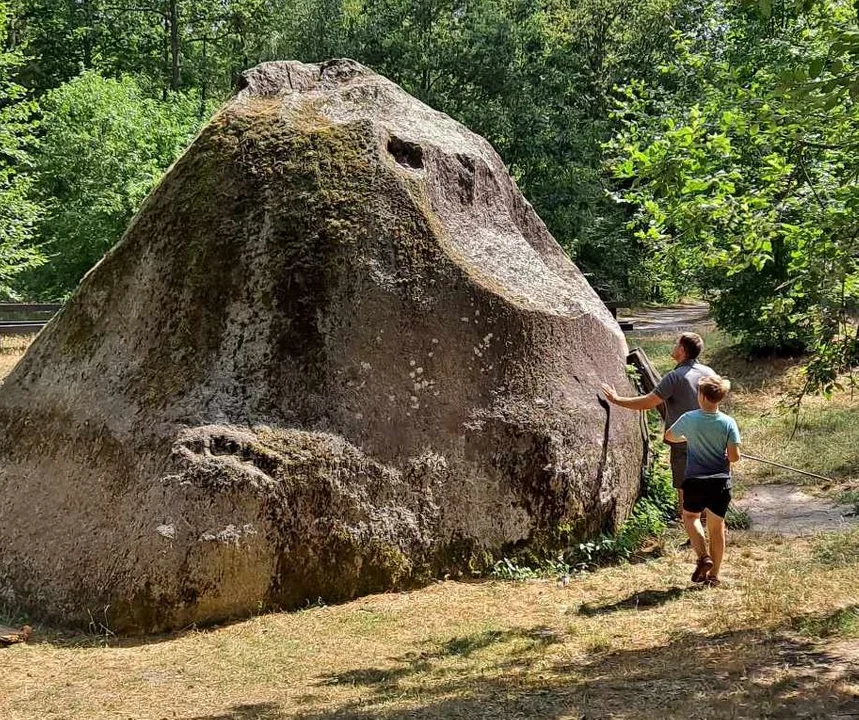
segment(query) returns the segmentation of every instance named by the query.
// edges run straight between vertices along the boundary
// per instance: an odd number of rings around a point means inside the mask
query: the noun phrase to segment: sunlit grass
[[[6,336],[0,335],[0,384],[11,371],[24,354],[27,348],[32,342],[35,336],[29,335],[22,336],[18,335]]]
[[[554,581],[439,583],[419,591],[370,596],[342,605],[259,617],[217,629],[189,631],[144,641],[61,635],[37,626],[36,642],[3,650],[5,694],[0,695],[0,716],[14,720],[56,717],[76,720],[113,717],[242,720],[249,718],[295,718],[335,720],[484,718],[652,717],[653,702],[666,702],[659,714],[665,717],[696,717],[702,681],[725,706],[719,717],[759,717],[782,698],[774,677],[805,678],[810,668],[802,659],[785,666],[784,652],[814,653],[810,641],[854,638],[856,554],[833,561],[814,539],[792,540],[734,532],[726,562],[724,588],[706,591],[691,585],[692,552],[678,549],[680,535],[672,535],[664,556],[648,563],[613,567],[576,577],[565,588]],[[829,674],[808,688],[810,695],[832,687],[837,658],[829,657]],[[844,697],[856,689],[847,673],[837,682]],[[791,555],[790,573],[785,568],[785,555]]]

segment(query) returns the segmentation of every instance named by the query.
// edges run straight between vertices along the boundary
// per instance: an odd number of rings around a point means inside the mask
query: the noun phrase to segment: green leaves
[[[199,126],[195,102],[178,94],[165,103],[145,97],[137,83],[128,77],[118,80],[106,79],[94,72],[87,72],[48,94],[43,99],[42,139],[34,163],[38,178],[36,193],[46,210],[38,229],[46,249],[52,256],[50,272],[32,274],[29,281],[43,296],[61,297],[72,290],[83,275],[119,239],[142,200]]]
[[[34,240],[34,228],[42,209],[30,196],[32,181],[30,174],[31,153],[36,144],[35,134],[37,105],[27,97],[25,89],[13,80],[13,74],[25,60],[19,54],[0,51],[0,299],[16,298],[15,280],[22,273],[44,263],[44,257]],[[8,11],[6,3],[0,0],[0,38],[6,38]]]
[[[662,74],[666,77],[692,79],[663,93],[658,87],[632,86],[622,89],[620,105],[625,126],[608,145],[613,154],[609,167],[615,179],[622,182],[618,195],[639,210],[634,228],[673,272],[686,273],[678,282],[695,283],[710,296],[717,321],[752,348],[786,350],[812,348],[817,358],[822,347],[853,332],[847,316],[858,303],[856,270],[859,197],[859,109],[852,99],[859,91],[859,31],[855,27],[855,13],[845,2],[826,0],[813,15],[781,15],[778,23],[763,22],[731,6],[715,13],[686,38],[679,38],[676,63]],[[774,6],[763,3],[758,17],[773,18]],[[814,382],[821,388],[825,373],[815,369]],[[831,370],[836,354],[820,361]]]

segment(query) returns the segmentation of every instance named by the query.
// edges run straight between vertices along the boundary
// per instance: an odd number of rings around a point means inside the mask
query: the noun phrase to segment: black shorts
[[[729,481],[718,479],[687,478],[683,485],[683,510],[688,512],[699,513],[706,509],[719,517],[724,518],[732,498]]]

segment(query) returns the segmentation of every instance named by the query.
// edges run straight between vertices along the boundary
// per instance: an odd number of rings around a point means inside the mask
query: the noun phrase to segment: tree
[[[199,91],[203,113],[211,97],[221,97],[230,89],[234,74],[257,62],[271,12],[271,4],[264,0],[81,0],[73,2],[50,0],[18,0],[17,12],[22,38],[29,46],[34,57],[22,71],[21,80],[40,94],[58,86],[86,70],[96,70],[105,77],[134,76],[146,93],[166,99],[170,92],[194,89]],[[252,46],[252,35],[261,41]]]
[[[859,360],[854,326],[850,318],[859,300],[859,228],[855,212],[859,204],[859,118],[856,45],[833,43],[834,36],[856,37],[856,12],[848,2],[828,0],[809,9],[768,5],[766,15],[742,2],[715,7],[697,32],[678,37],[677,61],[663,70],[670,80],[664,87],[629,84],[618,113],[625,124],[610,146],[615,155],[611,165],[622,200],[637,209],[633,225],[637,235],[684,282],[699,285],[711,299],[716,320],[752,350],[811,351],[807,389],[831,390],[839,373]]]
[[[30,288],[44,298],[60,298],[72,291],[81,278],[120,237],[145,196],[199,127],[196,103],[186,96],[174,95],[165,103],[144,96],[138,84],[132,78],[106,79],[91,70],[43,96],[42,140],[34,161],[39,184],[35,188],[38,199],[45,205],[45,214],[38,226],[39,236],[51,260],[49,267],[27,276]]]
[[[17,295],[14,282],[22,272],[33,269],[45,261],[37,245],[33,244],[34,226],[39,218],[40,206],[30,198],[32,179],[30,174],[31,158],[30,153],[35,143],[34,137],[36,104],[26,96],[25,89],[12,80],[13,73],[24,61],[18,52],[9,52],[0,48],[0,297],[13,298]],[[0,0],[0,40],[7,37],[9,12],[6,3]]]

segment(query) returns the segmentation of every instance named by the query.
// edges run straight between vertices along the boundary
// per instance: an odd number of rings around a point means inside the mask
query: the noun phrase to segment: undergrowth
[[[630,561],[641,555],[648,542],[658,540],[676,513],[676,492],[672,486],[670,470],[667,459],[667,448],[661,445],[651,451],[651,461],[645,472],[641,496],[635,505],[629,517],[614,534],[604,533],[590,540],[573,544],[552,555],[523,559],[505,557],[495,563],[490,572],[491,577],[501,580],[523,581],[532,579],[551,577],[565,581],[574,574],[588,571],[600,566]]]

